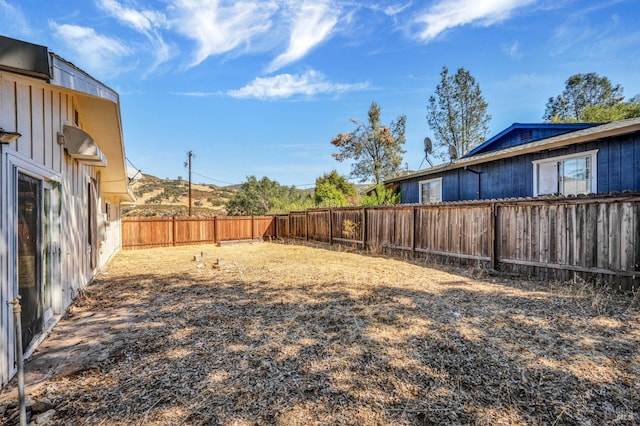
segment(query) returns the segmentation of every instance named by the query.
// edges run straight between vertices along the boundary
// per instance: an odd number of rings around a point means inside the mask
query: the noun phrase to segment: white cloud
[[[10,31],[7,30],[12,30],[20,34],[27,34],[31,33],[24,15],[21,9],[8,3],[4,0],[0,0],[0,20],[3,24],[3,33],[6,34]]]
[[[288,47],[286,51],[275,58],[267,68],[268,72],[276,71],[286,65],[296,61],[303,57],[316,46],[331,36],[332,31],[338,22],[339,12],[333,7],[327,3],[303,2],[295,13],[295,17],[292,25]]]
[[[78,65],[87,70],[88,72],[103,76],[106,74],[113,76],[125,71],[123,64],[123,59],[129,56],[133,53],[131,49],[116,39],[97,34],[92,28],[63,24],[65,25],[59,25],[52,21],[50,25],[53,35],[63,41],[67,48],[75,52],[74,56],[78,58]]]
[[[153,53],[155,59],[150,67],[148,67],[147,74],[152,72],[162,63],[167,61],[171,56],[169,47],[165,42],[159,31],[160,28],[167,26],[167,20],[164,14],[160,12],[151,10],[137,10],[122,6],[117,0],[100,0],[98,6],[124,24],[143,34],[148,39],[152,46],[151,52]]]
[[[183,96],[200,98],[209,97],[223,97],[225,93],[219,92],[176,92],[175,95]]]
[[[341,93],[358,90],[362,90],[368,87],[368,83],[344,84],[328,82],[323,74],[314,70],[311,70],[301,75],[283,74],[266,78],[256,78],[249,84],[239,89],[228,91],[228,95],[235,98],[278,99],[289,98],[298,95],[311,96],[319,94],[326,94]]]
[[[147,33],[156,28],[166,26],[167,21],[163,13],[150,10],[144,10],[140,11],[130,8],[122,6],[117,0],[100,0],[98,5],[104,10],[122,22],[140,32]]]
[[[248,1],[226,2],[218,0],[177,0],[168,8],[172,15],[172,25],[178,32],[197,43],[197,49],[189,66],[195,66],[206,60],[209,56],[222,54],[250,45],[253,38],[258,35],[265,34],[272,26],[272,16],[278,10],[278,5],[273,1]]]
[[[383,12],[388,16],[392,16],[392,17],[401,13],[407,9],[411,6],[411,3],[399,4],[400,3],[396,4],[393,4],[388,6],[383,9]]]
[[[554,30],[550,52],[552,56],[560,56],[571,50],[573,56],[593,62],[598,66],[603,63],[603,58],[621,56],[629,56],[629,52],[635,50],[640,43],[640,32],[631,30],[621,25],[619,16],[615,13],[604,20],[605,16],[600,16],[598,22],[582,14],[577,14],[568,18]]]
[[[521,58],[522,54],[520,50],[520,44],[517,40],[509,44],[504,44],[501,46],[504,53],[513,58]]]
[[[416,37],[423,41],[430,41],[446,30],[467,24],[474,23],[481,26],[488,26],[504,20],[510,17],[513,11],[536,1],[537,0],[487,0],[483,1],[473,0],[439,0],[441,1],[433,6],[415,20],[417,24],[424,27]]]

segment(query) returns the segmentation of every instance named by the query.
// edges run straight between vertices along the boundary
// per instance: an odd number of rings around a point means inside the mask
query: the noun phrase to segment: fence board
[[[279,215],[275,217],[275,231],[274,233],[277,238],[284,238],[282,239],[290,238],[289,225],[289,215]]]
[[[331,212],[328,210],[321,210],[319,211],[309,211],[307,215],[309,239],[321,242],[330,242],[330,224]]]
[[[169,246],[173,244],[173,222],[172,218],[152,218],[139,217],[135,218],[123,218],[122,223],[122,242],[123,248],[141,248],[150,247]]]
[[[620,216],[620,207],[619,203],[614,203],[610,206],[609,215],[609,263],[608,267],[611,269],[618,270],[620,269],[620,234],[621,229]]]
[[[566,248],[567,244],[566,237],[566,206],[562,204],[557,206],[558,211],[557,215],[555,239],[556,243],[556,257],[555,262],[559,264],[566,264]]]
[[[302,212],[303,213],[290,213],[289,218],[289,237],[295,239],[306,239],[307,232],[306,229],[306,213]]]
[[[363,238],[364,225],[363,210],[361,209],[336,209],[332,211],[333,223],[332,238],[337,241],[341,239],[358,244],[362,244]]]
[[[604,203],[600,203],[598,206],[597,231],[598,250],[597,251],[597,268],[608,268],[609,237],[609,223],[608,219],[609,211],[608,205]]]

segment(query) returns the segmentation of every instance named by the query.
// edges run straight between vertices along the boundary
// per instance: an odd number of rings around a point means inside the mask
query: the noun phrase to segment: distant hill
[[[188,181],[184,180],[161,179],[151,175],[143,174],[141,178],[135,180],[131,187],[137,199],[133,204],[123,206],[123,216],[186,216],[188,212],[189,199],[188,186]],[[237,190],[237,187],[221,187],[210,184],[202,184],[192,183],[192,215],[199,216],[220,216],[226,214],[225,205]]]
[[[122,209],[122,216],[187,216],[189,199],[188,194],[188,181],[181,179],[162,179],[152,175],[143,174],[141,178],[134,180],[131,186],[136,199],[135,203],[125,204]],[[227,214],[226,204],[240,188],[242,185],[234,185],[223,187],[211,184],[192,183],[192,216],[223,216]],[[356,188],[360,193],[366,188],[370,188],[371,184],[358,184]],[[315,188],[297,189],[302,193],[313,193]]]

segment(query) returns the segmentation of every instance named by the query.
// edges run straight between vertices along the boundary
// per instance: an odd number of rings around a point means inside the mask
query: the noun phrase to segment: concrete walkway
[[[81,302],[72,307],[50,332],[29,359],[25,361],[25,393],[29,394],[37,389],[53,377],[69,376],[81,371],[97,367],[113,353],[121,349],[124,343],[123,339],[118,336],[130,325],[134,315],[126,309],[118,308],[107,311],[92,311],[83,309]],[[8,401],[17,400],[17,376],[0,392],[0,403]]]

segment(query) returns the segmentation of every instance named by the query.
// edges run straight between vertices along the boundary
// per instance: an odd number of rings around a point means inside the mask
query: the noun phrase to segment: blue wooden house
[[[464,156],[448,163],[384,181],[389,186],[395,186],[401,190],[401,203],[432,203],[436,202],[531,197],[550,195],[601,194],[626,191],[640,192],[640,117],[603,124],[583,123],[553,124],[549,123],[533,124],[514,124],[472,150]]]

